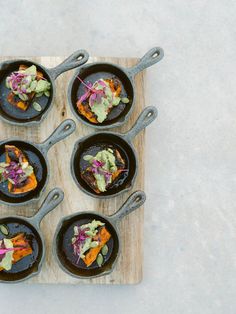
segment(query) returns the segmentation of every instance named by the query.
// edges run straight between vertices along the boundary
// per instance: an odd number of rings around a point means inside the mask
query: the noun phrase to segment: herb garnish
[[[85,83],[78,75],[77,77],[80,82],[84,85],[86,90],[84,94],[79,98],[78,103],[82,103],[87,100],[91,111],[97,116],[97,120],[100,124],[106,119],[109,112],[114,106],[118,106],[121,101],[126,104],[130,101],[127,97],[121,98],[116,93],[111,87],[109,83],[110,81],[113,82],[112,79],[107,80],[103,79],[99,79],[93,84],[90,82]]]
[[[51,85],[49,81],[43,77],[38,75],[36,66],[34,65],[33,65],[25,69],[13,72],[6,79],[6,87],[8,88],[17,96],[23,101],[27,101],[30,99],[29,95],[33,93],[34,93],[36,97],[42,97],[40,96],[44,95],[47,97],[51,96],[50,95],[50,91]]]

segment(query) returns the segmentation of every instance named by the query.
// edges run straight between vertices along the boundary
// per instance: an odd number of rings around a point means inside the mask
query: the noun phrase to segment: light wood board
[[[73,278],[62,271],[57,264],[52,254],[52,242],[55,229],[60,218],[71,213],[84,210],[96,210],[109,215],[115,212],[133,191],[144,189],[144,130],[135,138],[134,144],[138,154],[139,162],[139,170],[134,187],[129,191],[113,199],[100,201],[89,196],[80,191],[72,179],[70,172],[70,158],[75,141],[82,136],[95,132],[92,128],[85,126],[76,120],[70,110],[67,100],[67,90],[68,84],[74,71],[70,71],[59,76],[56,82],[56,96],[54,100],[53,107],[46,118],[39,127],[19,127],[0,122],[0,139],[2,140],[11,137],[17,137],[35,142],[40,142],[47,138],[60,123],[67,118],[73,118],[77,125],[77,128],[74,134],[52,147],[49,152],[48,156],[50,167],[50,177],[48,186],[44,192],[40,201],[27,206],[15,207],[0,205],[0,215],[19,215],[30,216],[34,214],[37,210],[42,201],[50,190],[55,187],[60,187],[65,193],[65,198],[62,204],[55,209],[44,218],[41,224],[42,231],[44,235],[46,246],[46,258],[40,274],[26,281],[28,283],[36,283],[53,284],[57,283],[72,284],[135,284],[140,282],[142,278],[143,250],[143,207],[137,210],[124,218],[120,224],[121,244],[122,250],[117,264],[112,274],[94,279],[90,279],[80,280]],[[136,76],[136,90],[137,94],[135,108],[127,124],[114,130],[125,132],[131,127],[144,107],[144,74],[141,73]],[[63,61],[64,57],[25,57],[25,58],[39,63],[47,67],[53,67]],[[91,58],[88,62],[101,61],[113,62],[123,66],[130,67],[136,63],[138,59],[124,58]],[[11,59],[18,59],[15,57],[0,57],[0,61]]]

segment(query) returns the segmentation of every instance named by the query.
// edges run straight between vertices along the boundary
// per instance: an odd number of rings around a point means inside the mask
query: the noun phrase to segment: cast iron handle
[[[53,68],[49,69],[48,70],[50,74],[50,75],[54,80],[62,73],[80,66],[87,62],[89,58],[89,55],[87,51],[85,50],[78,50],[71,55],[60,64]]]
[[[164,56],[164,51],[162,48],[158,47],[153,47],[155,48],[150,49],[140,60],[136,65],[128,69],[128,71],[133,78],[137,73],[138,73],[151,66],[155,64],[161,60]]]
[[[44,217],[45,216],[63,201],[64,197],[64,193],[61,189],[57,188],[55,188],[49,192],[41,206],[38,211],[33,217],[29,218],[29,219],[33,225],[34,224],[38,229],[39,227],[41,222]]]
[[[132,127],[128,132],[124,134],[125,139],[129,142],[131,142],[134,138],[140,131],[144,129],[156,119],[158,114],[157,108],[153,106],[149,106],[145,108],[139,116],[135,123]]]
[[[144,204],[146,197],[145,193],[142,191],[137,191],[132,194],[129,197],[126,201],[116,213],[110,216],[110,219],[114,221],[116,223],[121,220],[121,219],[135,210]]]
[[[62,140],[74,132],[76,128],[76,126],[75,122],[71,119],[67,119],[63,121],[45,141],[40,144],[39,145],[44,154],[46,154],[51,147],[58,142]]]

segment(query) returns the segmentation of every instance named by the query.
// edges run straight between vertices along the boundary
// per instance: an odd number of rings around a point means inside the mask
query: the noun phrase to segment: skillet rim
[[[18,137],[13,137],[6,140],[0,141],[0,146],[3,145],[8,142],[15,141],[20,141],[31,145],[35,148],[41,153],[44,158],[47,168],[47,175],[44,186],[42,188],[40,192],[34,197],[30,199],[20,203],[12,203],[1,200],[1,194],[0,197],[0,204],[4,205],[15,206],[22,206],[27,205],[34,202],[38,201],[41,197],[42,194],[45,190],[47,186],[49,180],[50,166],[48,161],[47,154],[41,149],[41,145],[37,143],[34,143],[30,141],[22,140]],[[0,218],[1,220],[1,216]]]
[[[110,199],[118,196],[132,189],[137,176],[139,165],[139,161],[138,159],[136,150],[132,142],[129,141],[125,139],[126,134],[118,133],[119,132],[105,131],[101,131],[99,132],[95,132],[91,134],[85,136],[79,139],[75,142],[71,156],[70,163],[70,169],[71,175],[75,183],[79,189],[88,195],[98,199]],[[96,136],[101,134],[110,134],[116,136],[120,138],[128,144],[133,152],[136,163],[135,172],[133,177],[131,181],[130,182],[129,186],[116,193],[110,195],[106,195],[92,194],[94,193],[88,191],[83,187],[80,184],[75,174],[73,163],[75,156],[76,153],[80,144],[84,141],[93,136]]]
[[[58,223],[56,229],[54,233],[52,251],[54,257],[57,263],[62,270],[69,275],[77,279],[90,279],[104,276],[109,274],[113,272],[115,267],[116,267],[118,259],[121,253],[121,246],[120,235],[119,230],[116,224],[112,221],[111,216],[108,216],[97,211],[90,211],[86,210],[88,211],[82,211],[76,212],[66,216],[62,217]],[[71,219],[84,214],[88,214],[92,215],[99,216],[107,221],[111,224],[115,231],[117,236],[118,242],[118,251],[114,261],[113,262],[110,268],[97,275],[83,276],[77,275],[71,272],[62,264],[60,259],[57,253],[57,240],[62,227],[65,222]]]
[[[87,63],[77,69],[79,70],[75,72],[69,82],[67,90],[67,98],[70,108],[71,111],[78,121],[88,126],[98,130],[104,130],[113,128],[121,126],[126,123],[133,111],[136,100],[136,90],[134,82],[134,78],[125,67],[109,62],[95,62],[91,63]],[[118,69],[122,71],[127,77],[131,84],[133,91],[133,96],[132,103],[129,110],[125,116],[123,118],[122,114],[120,119],[116,122],[106,125],[100,125],[94,124],[82,118],[80,114],[75,110],[72,101],[72,89],[77,77],[81,71],[90,67],[96,66],[97,65],[106,65],[117,68]]]
[[[30,121],[24,122],[19,122],[10,120],[5,117],[0,113],[0,119],[5,122],[12,125],[22,126],[23,127],[27,126],[38,125],[44,120],[51,109],[52,108],[52,104],[55,98],[55,81],[52,76],[49,70],[49,69],[37,62],[34,62],[28,59],[15,59],[13,60],[10,59],[3,61],[0,63],[0,74],[2,70],[1,68],[4,64],[5,63],[9,63],[9,65],[13,63],[23,62],[27,61],[26,62],[32,63],[32,65],[35,65],[42,68],[47,75],[50,79],[50,82],[52,86],[51,91],[52,89],[52,97],[50,102],[47,106],[44,112],[44,113],[41,114],[39,119],[35,119]]]
[[[15,280],[4,280],[0,279],[0,283],[7,284],[16,284],[22,282],[31,278],[39,274],[42,268],[43,263],[45,259],[45,241],[43,235],[40,228],[39,228],[35,225],[32,222],[32,218],[35,216],[30,217],[26,217],[19,215],[20,216],[14,215],[6,216],[6,215],[0,217],[0,221],[2,219],[14,219],[21,220],[24,222],[28,223],[30,226],[30,228],[35,229],[38,234],[40,239],[42,243],[42,252],[40,260],[36,271],[32,271],[31,273],[23,278],[22,278]]]

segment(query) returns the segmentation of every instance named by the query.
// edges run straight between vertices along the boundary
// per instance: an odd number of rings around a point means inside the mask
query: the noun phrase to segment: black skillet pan
[[[53,99],[55,92],[55,85],[54,83],[57,77],[64,72],[83,65],[87,61],[89,57],[88,53],[84,50],[78,50],[60,64],[54,68],[48,69],[41,65],[31,61],[22,59],[18,60],[13,60],[5,61],[0,64],[0,118],[5,121],[12,124],[17,125],[26,125],[28,126],[37,124],[41,122],[46,116],[48,112],[51,107]],[[36,65],[37,69],[42,72],[44,77],[51,83],[50,97],[43,96],[35,99],[42,106],[42,110],[39,112],[34,109],[31,104],[25,112],[12,105],[7,101],[7,96],[10,91],[6,86],[6,77],[10,75],[13,71],[18,71],[19,67],[21,64],[29,66]]]
[[[71,159],[71,171],[73,179],[79,188],[87,194],[94,197],[105,199],[116,196],[126,191],[132,187],[138,170],[138,162],[136,153],[132,143],[133,139],[140,131],[144,129],[157,118],[157,109],[151,105],[143,110],[133,127],[125,134],[110,132],[97,132],[91,135],[84,137],[76,142]],[[105,192],[98,194],[91,189],[87,183],[81,178],[81,172],[85,170],[88,166],[88,162],[83,160],[84,155],[91,155],[95,156],[98,151],[109,147],[117,149],[125,161],[125,167],[128,171],[124,171],[119,177],[119,180],[114,183],[111,189],[109,189]]]
[[[121,251],[120,242],[120,237],[118,229],[118,224],[122,218],[143,205],[146,199],[145,193],[141,191],[137,191],[132,194],[117,212],[110,216],[106,216],[98,212],[87,211],[76,213],[66,217],[62,218],[57,227],[54,238],[53,245],[53,253],[59,265],[65,272],[74,277],[83,279],[84,278],[92,278],[106,275],[112,272],[114,268]],[[91,222],[93,219],[98,220],[104,223],[111,236],[110,240],[107,242],[108,252],[104,259],[102,267],[97,266],[96,260],[91,266],[87,267],[81,259],[77,264],[77,257],[74,256],[71,241],[73,234],[73,228],[77,225],[82,225]]]
[[[19,139],[14,138],[5,140],[0,142],[0,162],[5,162],[5,144],[14,145],[23,151],[29,161],[30,165],[32,165],[37,179],[38,184],[35,190],[26,193],[20,194],[15,195],[8,192],[7,182],[1,183],[0,186],[0,203],[8,205],[24,205],[35,200],[39,199],[42,192],[46,186],[49,178],[49,164],[47,158],[47,153],[50,148],[59,141],[65,138],[74,132],[76,126],[74,120],[67,119],[60,124],[57,128],[44,142],[37,144]]]
[[[4,238],[11,238],[15,236],[20,233],[24,233],[31,246],[33,253],[23,258],[12,266],[11,270],[8,271],[4,270],[0,271],[0,282],[11,283],[19,282],[27,279],[38,274],[40,272],[45,256],[45,246],[42,234],[40,230],[40,225],[41,221],[44,217],[46,215],[62,202],[64,195],[63,191],[58,188],[55,188],[49,193],[37,213],[37,214],[29,218],[17,216],[9,216],[0,218],[0,225],[5,225],[10,233],[6,236],[0,232],[0,240]]]
[[[135,75],[147,68],[160,61],[164,57],[164,52],[162,48],[156,47],[148,51],[134,67],[130,68],[125,68],[115,64],[109,63],[94,63],[83,66],[76,72],[69,85],[68,92],[68,100],[72,111],[78,120],[89,126],[102,130],[119,126],[125,123],[132,111],[135,100],[135,88],[134,79]],[[128,104],[122,104],[122,102],[116,107],[113,108],[104,122],[96,124],[91,122],[78,112],[76,104],[77,100],[85,93],[84,85],[79,81],[78,76],[85,82],[89,81],[93,83],[101,78],[110,78],[114,77],[118,78],[121,83],[122,87],[121,97],[126,97],[130,100]]]

